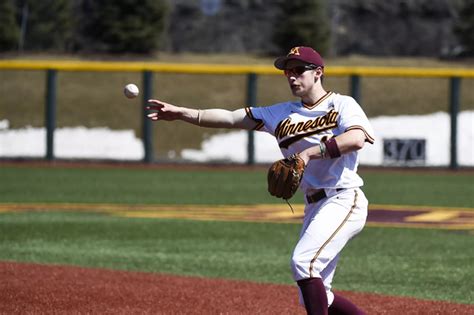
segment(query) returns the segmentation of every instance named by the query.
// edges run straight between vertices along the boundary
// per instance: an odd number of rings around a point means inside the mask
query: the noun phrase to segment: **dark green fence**
[[[176,64],[127,62],[52,61],[6,60],[1,60],[0,65],[0,70],[38,70],[47,71],[45,104],[46,152],[45,160],[54,160],[54,136],[56,114],[57,71],[95,71],[100,72],[117,71],[143,72],[143,106],[142,117],[144,156],[144,162],[149,163],[153,162],[154,151],[152,137],[152,124],[146,117],[145,107],[147,100],[151,98],[154,74],[159,72],[195,74],[239,74],[247,76],[247,106],[256,106],[258,75],[280,75],[281,71],[269,66],[251,65],[244,66],[234,65]],[[458,168],[457,155],[457,131],[458,125],[457,118],[460,107],[461,83],[462,78],[474,78],[474,70],[468,69],[416,68],[390,67],[328,67],[324,73],[329,76],[345,76],[350,78],[350,88],[351,94],[360,104],[363,96],[361,92],[361,80],[365,77],[423,77],[450,78],[449,112],[451,119],[451,127],[450,168],[454,169]],[[248,134],[247,164],[255,164],[254,132],[250,130]]]

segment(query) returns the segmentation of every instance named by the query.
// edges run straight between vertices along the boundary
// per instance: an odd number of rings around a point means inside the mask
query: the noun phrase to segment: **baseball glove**
[[[267,176],[269,193],[273,196],[287,200],[291,198],[294,195],[298,188],[302,179],[304,173],[305,165],[304,161],[296,154],[295,154],[287,158],[276,161],[270,167]]]

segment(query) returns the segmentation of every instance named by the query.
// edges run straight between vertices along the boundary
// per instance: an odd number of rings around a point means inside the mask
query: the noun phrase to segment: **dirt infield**
[[[0,314],[7,314],[273,314],[305,314],[304,310],[298,303],[296,286],[252,283],[242,281],[175,276],[168,275],[61,266],[0,262]],[[363,293],[340,292],[359,305],[369,314],[474,314],[474,305],[467,305],[400,297],[394,297]]]

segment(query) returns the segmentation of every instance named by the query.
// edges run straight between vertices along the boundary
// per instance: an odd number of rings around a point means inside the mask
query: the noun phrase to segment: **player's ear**
[[[317,67],[315,70],[315,71],[318,76],[322,76],[323,74],[323,68],[321,67]]]
[[[317,67],[315,70],[315,82],[314,80],[315,84],[317,82],[319,78],[321,78],[321,82],[322,82],[322,78],[324,73],[323,74],[323,69],[321,67]]]

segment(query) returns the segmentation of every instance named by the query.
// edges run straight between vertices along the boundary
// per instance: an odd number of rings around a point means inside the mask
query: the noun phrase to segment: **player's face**
[[[315,84],[320,76],[318,71],[312,67],[305,63],[297,60],[291,60],[287,62],[284,72],[290,86],[293,95],[298,97],[302,97],[308,94]]]

